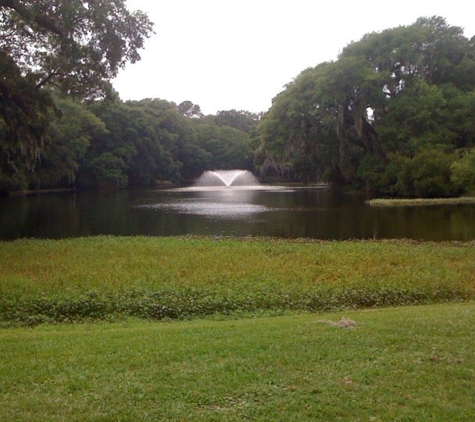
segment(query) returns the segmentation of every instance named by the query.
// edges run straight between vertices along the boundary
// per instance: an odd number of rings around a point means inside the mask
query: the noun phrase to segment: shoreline
[[[7,196],[24,196],[38,194],[54,193],[69,192],[77,192],[76,188],[53,188],[51,189],[44,189],[34,190],[28,189],[14,192],[10,192]]]
[[[381,198],[373,199],[365,201],[366,205],[377,207],[384,207],[407,206],[422,206],[445,205],[470,205],[475,204],[475,197],[461,197],[457,198],[417,198],[409,199],[405,198],[395,199],[397,198],[389,199],[385,199]]]

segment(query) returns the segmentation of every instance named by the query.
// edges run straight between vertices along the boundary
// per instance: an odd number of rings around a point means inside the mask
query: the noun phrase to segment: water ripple
[[[180,212],[178,213],[197,215],[218,218],[244,218],[254,214],[272,211],[276,211],[276,209],[267,207],[263,205],[244,203],[227,203],[217,202],[195,201],[183,201],[181,202],[159,203],[136,206],[137,208],[141,208],[171,211]]]

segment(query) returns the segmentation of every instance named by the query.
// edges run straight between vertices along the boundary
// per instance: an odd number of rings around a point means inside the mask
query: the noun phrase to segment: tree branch
[[[54,77],[58,76],[58,73],[56,69],[52,71],[49,74],[35,85],[37,90],[48,84]]]
[[[26,7],[17,0],[0,0],[0,8],[6,8],[14,11],[27,22],[34,22],[39,26],[63,38],[68,38],[64,31],[48,19],[42,16],[38,15],[34,15],[31,10]]]
[[[36,118],[37,116],[36,112],[27,105],[21,96],[12,93],[9,86],[4,82],[2,78],[0,78],[0,93],[3,98],[8,101],[12,102],[26,115],[32,118]]]

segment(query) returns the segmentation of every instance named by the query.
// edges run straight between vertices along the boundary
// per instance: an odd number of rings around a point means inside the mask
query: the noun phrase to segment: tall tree
[[[111,92],[110,81],[127,62],[135,62],[140,59],[139,50],[144,46],[144,40],[152,34],[152,24],[144,13],[139,11],[132,12],[128,11],[123,0],[0,0],[0,113],[6,133],[3,148],[8,149],[12,160],[15,155],[20,155],[28,167],[33,167],[43,146],[49,120],[49,112],[56,109],[49,87],[53,86],[67,94],[90,99],[104,96]]]
[[[474,144],[473,107],[473,92],[475,85],[475,42],[464,37],[461,28],[449,26],[442,17],[419,18],[414,24],[367,35],[346,47],[335,62],[321,64],[300,74],[274,99],[272,107],[259,124],[257,134],[256,162],[264,171],[281,169],[304,181],[327,179],[340,183],[365,184],[368,188],[391,194],[428,196],[453,194],[455,190],[450,185],[450,162],[457,156],[452,154],[455,148],[471,148]],[[437,166],[429,165],[431,159],[440,166],[439,174],[435,174]]]
[[[184,101],[177,106],[177,111],[181,114],[187,117],[192,117],[196,118],[204,116],[203,115],[200,106],[197,104],[193,104],[191,101],[187,100],[188,101]]]

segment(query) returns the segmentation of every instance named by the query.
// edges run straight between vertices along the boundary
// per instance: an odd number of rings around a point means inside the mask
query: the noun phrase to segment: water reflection
[[[154,210],[162,210],[202,216],[207,218],[230,219],[248,219],[260,213],[267,212],[276,211],[280,208],[271,207],[263,203],[258,203],[258,195],[264,191],[287,190],[281,187],[243,186],[233,186],[231,187],[196,187],[168,190],[167,193],[178,193],[185,196],[175,201],[165,200],[136,206],[139,208]]]
[[[329,189],[274,187],[258,187],[251,189],[235,187],[216,189],[173,189],[162,191],[132,189],[114,192],[53,193],[48,194],[0,198],[0,238],[7,240],[25,237],[56,238],[105,234],[118,235],[194,235],[272,236],[288,238],[351,239],[407,238],[439,241],[444,240],[475,240],[475,207],[470,205],[384,208],[373,208],[365,205],[363,196]]]
[[[247,218],[257,213],[268,211],[270,209],[262,205],[259,205],[247,203],[216,202],[192,200],[181,200],[183,201],[138,206],[137,208],[143,208],[151,210],[167,210],[171,212],[177,212],[187,214],[193,214],[207,217],[229,219],[238,219]]]

